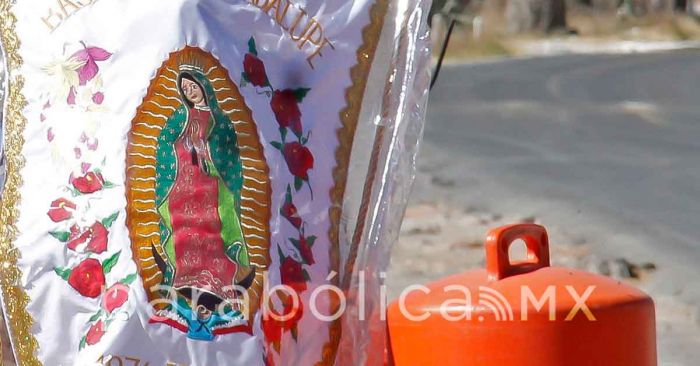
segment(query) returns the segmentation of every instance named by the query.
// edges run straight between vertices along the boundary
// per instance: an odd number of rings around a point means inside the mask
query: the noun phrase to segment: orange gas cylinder
[[[550,267],[548,237],[544,227],[531,224],[521,224],[502,227],[489,232],[486,245],[486,270],[473,271],[443,279],[424,287],[413,287],[389,308],[388,316],[391,351],[396,366],[446,366],[450,365],[481,366],[656,366],[655,310],[652,299],[641,291],[612,279],[572,269]],[[528,253],[526,261],[512,263],[509,258],[509,247],[518,238],[526,243]]]

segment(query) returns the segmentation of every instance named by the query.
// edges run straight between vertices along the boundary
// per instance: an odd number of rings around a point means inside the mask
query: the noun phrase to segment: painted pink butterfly
[[[110,52],[98,47],[88,47],[82,42],[84,49],[79,51],[72,55],[72,57],[80,61],[84,61],[86,63],[77,70],[79,78],[80,85],[83,86],[89,81],[93,79],[99,73],[99,68],[96,61],[104,61],[109,59],[112,55]]]

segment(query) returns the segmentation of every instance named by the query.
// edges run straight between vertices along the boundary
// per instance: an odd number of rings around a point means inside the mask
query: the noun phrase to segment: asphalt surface
[[[463,167],[453,170],[451,178],[462,183],[457,186],[468,188],[477,180],[488,185],[497,184],[515,192],[517,196],[530,195],[534,199],[556,200],[590,216],[600,215],[617,227],[631,226],[664,240],[656,246],[678,253],[678,262],[700,263],[700,52],[621,56],[570,56],[451,67],[446,68],[432,94],[425,136],[425,147],[428,152],[439,151],[449,155],[451,162]],[[490,197],[497,206],[510,207],[507,197]],[[456,200],[470,201],[469,190]]]
[[[551,238],[552,246],[559,240],[577,240],[590,243],[600,256],[654,263],[659,269],[640,285],[657,298],[661,321],[681,323],[660,340],[661,365],[693,364],[700,355],[700,311],[697,306],[700,302],[700,51],[629,55],[568,56],[514,60],[493,63],[447,66],[432,92],[415,200],[433,200],[437,197],[453,205],[472,207],[511,217],[532,217],[547,226],[561,228],[567,234]],[[684,315],[674,314],[682,308]]]

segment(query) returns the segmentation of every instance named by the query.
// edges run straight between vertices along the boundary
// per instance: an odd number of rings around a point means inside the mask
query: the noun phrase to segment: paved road
[[[642,286],[660,299],[677,299],[680,304],[700,305],[700,51],[619,56],[569,56],[447,67],[432,94],[420,167],[421,175],[433,176],[430,188],[419,180],[416,198],[428,199],[437,194],[455,204],[484,208],[498,214],[532,216],[549,226],[563,228],[568,238],[580,238],[590,243],[601,255],[656,263],[660,269]],[[700,328],[690,327],[675,331],[668,340],[662,340],[662,360],[667,365],[680,365],[700,356]],[[700,310],[681,306],[672,301],[665,311],[669,321],[700,323]],[[674,305],[691,315],[676,317]]]
[[[625,56],[572,56],[446,68],[432,95],[425,137],[428,152],[437,150],[450,154],[456,163],[469,169],[453,170],[456,179],[469,182],[479,178],[484,183],[502,185],[520,194],[565,203],[588,215],[601,215],[619,227],[634,224],[640,225],[639,230],[653,232],[665,240],[654,244],[678,253],[680,262],[700,263],[700,52]],[[493,205],[509,207],[506,196]]]

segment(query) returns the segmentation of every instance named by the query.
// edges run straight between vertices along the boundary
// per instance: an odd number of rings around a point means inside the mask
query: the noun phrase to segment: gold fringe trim
[[[42,365],[36,357],[38,343],[30,331],[34,322],[27,309],[30,299],[20,284],[21,273],[17,265],[20,254],[13,244],[19,234],[16,225],[19,215],[18,204],[20,200],[19,188],[22,184],[21,171],[25,163],[21,152],[24,144],[23,134],[27,121],[22,112],[27,103],[21,92],[25,82],[21,75],[15,75],[23,63],[19,53],[19,40],[15,32],[16,18],[10,10],[15,1],[0,1],[0,38],[7,57],[7,76],[9,88],[7,92],[7,107],[4,120],[5,126],[4,146],[6,157],[6,181],[0,205],[0,286],[5,304],[9,335],[13,342],[17,365],[22,366]]]
[[[20,200],[19,188],[22,184],[20,172],[25,164],[21,152],[24,143],[23,134],[27,121],[21,112],[27,104],[21,91],[25,82],[20,75],[14,76],[14,72],[21,66],[22,60],[19,54],[19,40],[15,32],[16,19],[10,9],[14,3],[10,1],[1,1],[0,6],[0,39],[5,50],[7,58],[9,87],[5,124],[6,182],[0,207],[0,284],[7,311],[6,315],[10,328],[10,335],[16,346],[15,352],[19,366],[42,365],[35,355],[38,348],[38,343],[30,331],[34,322],[26,309],[30,299],[19,284],[21,273],[17,265],[19,253],[13,245],[18,233],[15,225],[19,216],[17,205]],[[340,257],[339,228],[351,152],[367,81],[366,77],[369,72],[379,40],[388,6],[388,0],[378,0],[370,11],[371,22],[363,31],[363,45],[357,52],[358,63],[349,71],[354,84],[346,90],[347,106],[339,113],[343,127],[337,131],[339,143],[336,153],[337,165],[333,172],[335,184],[330,193],[332,206],[329,210],[332,225],[329,231],[331,269],[340,274]],[[341,335],[341,323],[338,319],[329,328],[330,341],[324,346],[321,360],[315,365],[330,366],[334,364]],[[339,284],[336,276],[335,285]]]
[[[351,152],[358,123],[369,73],[380,38],[388,8],[389,0],[377,0],[370,10],[370,23],[362,30],[363,44],[357,51],[357,63],[350,71],[351,78],[353,83],[346,91],[347,106],[340,113],[342,126],[337,132],[339,144],[335,154],[337,164],[333,171],[335,186],[330,190],[331,204],[329,214],[331,221],[331,227],[329,231],[329,237],[331,245],[330,262],[332,271],[338,273],[334,280],[334,285],[338,286],[341,273],[339,232],[342,213],[343,199],[346,190]],[[330,341],[323,347],[322,358],[315,366],[332,366],[335,362],[342,333],[341,317],[330,325],[329,329]],[[338,299],[334,299],[334,307],[339,305]],[[349,260],[351,256],[356,256],[358,253],[350,253]]]

